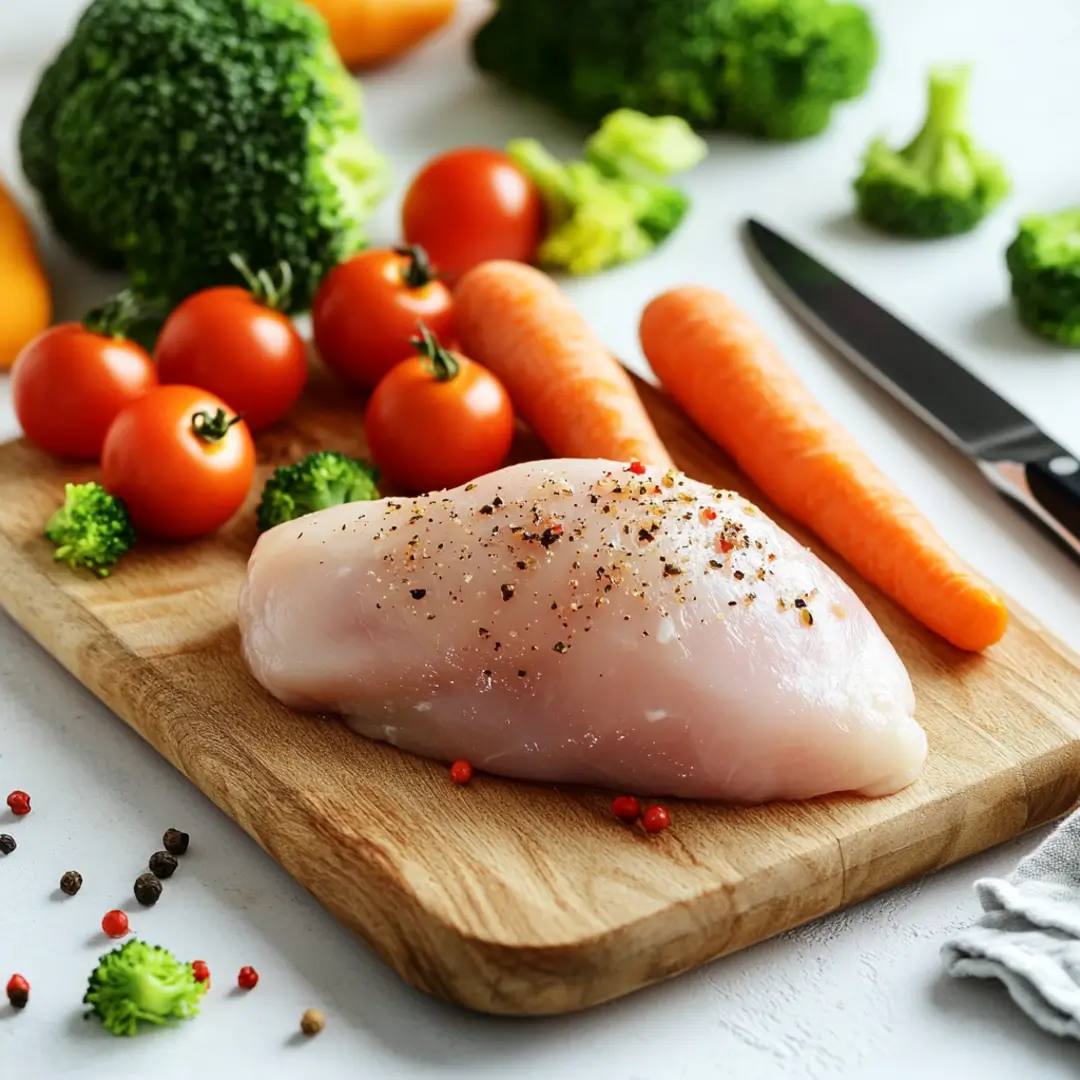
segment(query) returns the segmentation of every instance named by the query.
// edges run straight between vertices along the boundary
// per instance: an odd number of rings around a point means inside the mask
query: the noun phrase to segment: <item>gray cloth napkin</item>
[[[956,977],[996,978],[1004,983],[1016,1004],[1045,1031],[1080,1040],[1080,810],[1065,820],[1036,850],[1023,859],[1008,879],[982,879],[974,887],[985,913],[976,924],[957,935],[941,949],[947,972]]]

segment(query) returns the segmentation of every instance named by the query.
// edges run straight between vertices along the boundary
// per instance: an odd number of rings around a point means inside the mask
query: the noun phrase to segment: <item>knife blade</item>
[[[1080,460],[1041,430],[1036,423],[1004,399],[963,366],[817,260],[756,219],[746,222],[748,238],[765,272],[765,279],[784,303],[837,352],[971,460],[1000,495],[1044,527],[1080,559]]]

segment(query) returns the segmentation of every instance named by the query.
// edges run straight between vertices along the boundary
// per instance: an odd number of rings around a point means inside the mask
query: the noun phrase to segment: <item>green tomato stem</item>
[[[243,257],[237,253],[229,255],[229,262],[241,276],[253,296],[266,307],[281,311],[288,308],[294,283],[294,277],[290,265],[284,261],[279,262],[277,270],[281,281],[276,282],[267,270],[261,269],[257,272],[253,272]]]
[[[195,435],[207,442],[216,442],[224,439],[231,427],[238,423],[244,418],[238,414],[229,419],[224,409],[218,408],[213,415],[205,411],[196,412],[192,417],[191,426]]]
[[[441,346],[424,323],[419,321],[418,326],[421,337],[412,339],[411,343],[427,361],[425,366],[437,381],[446,382],[453,380],[460,372],[460,365],[451,353]]]
[[[396,253],[408,259],[408,263],[403,274],[403,281],[409,289],[418,289],[425,286],[435,279],[437,275],[433,271],[428,254],[424,248],[418,245],[411,246],[394,249]]]

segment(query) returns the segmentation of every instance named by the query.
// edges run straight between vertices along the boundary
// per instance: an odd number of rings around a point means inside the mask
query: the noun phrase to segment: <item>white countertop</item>
[[[18,970],[33,982],[31,1005],[20,1015],[0,1006],[0,1076],[36,1080],[70,1077],[318,1077],[621,1077],[630,1080],[724,1077],[751,1080],[979,1076],[981,1080],[1074,1077],[1080,1069],[1080,1047],[1039,1034],[1011,1005],[1001,987],[945,981],[937,962],[940,942],[978,912],[970,887],[976,876],[1006,873],[1042,832],[615,1004],[568,1018],[511,1022],[473,1015],[413,992],[340,927],[236,826],[0,613],[0,796],[17,787],[31,792],[35,811],[23,820],[0,814],[0,830],[14,833],[20,848],[0,863],[0,982]],[[695,215],[658,256],[572,287],[573,294],[612,348],[636,359],[636,314],[662,288],[688,278],[725,288],[761,320],[822,399],[963,554],[1076,647],[1080,645],[1080,570],[998,503],[972,468],[801,332],[755,277],[742,252],[735,224],[751,211],[775,222],[964,359],[1074,450],[1079,450],[1080,358],[1039,344],[1018,330],[1008,310],[1002,253],[1018,213],[1076,201],[1080,175],[1080,142],[1075,135],[1080,86],[1080,11],[1071,0],[875,0],[884,53],[871,94],[842,112],[828,135],[807,144],[781,146],[714,138],[712,159],[691,178]],[[852,223],[847,184],[864,143],[881,127],[897,139],[910,133],[922,104],[922,73],[932,60],[976,61],[974,112],[980,137],[1007,157],[1017,194],[978,234],[939,244],[885,243]],[[366,80],[371,132],[396,161],[400,182],[437,149],[533,133],[568,154],[579,136],[542,109],[502,97],[463,63],[467,10],[452,30],[404,62]],[[97,928],[103,912],[126,905],[137,932],[211,966],[215,985],[199,1019],[178,1029],[120,1042],[79,1018],[84,979],[108,944]],[[58,43],[83,0],[1,0],[0,5],[0,173],[24,195],[16,164],[15,128],[38,67]],[[168,825],[189,831],[193,846],[155,909],[128,904],[132,883]],[[61,317],[75,317],[117,285],[50,246],[47,254]],[[325,1010],[328,1029],[310,1042],[293,1035],[307,1006]],[[375,241],[393,240],[397,198],[388,200],[374,226]],[[257,967],[262,981],[249,996],[231,990],[240,965]],[[55,891],[63,870],[80,869],[86,884],[75,899]],[[0,436],[15,435],[4,379],[0,379]]]

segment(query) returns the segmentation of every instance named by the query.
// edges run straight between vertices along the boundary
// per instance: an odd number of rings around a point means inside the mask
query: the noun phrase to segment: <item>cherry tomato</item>
[[[134,341],[94,331],[78,323],[62,323],[46,330],[23,348],[14,365],[11,377],[11,391],[15,414],[27,438],[41,449],[62,457],[91,460],[99,458],[107,430],[119,411],[157,385],[158,376],[150,356]]]
[[[278,289],[267,275],[253,275],[238,258],[233,263],[248,280],[249,289],[231,286],[210,288],[189,296],[171,313],[162,328],[154,351],[161,383],[195,386],[212,392],[243,417],[252,432],[262,430],[283,417],[297,401],[308,377],[308,364],[305,343],[289,318],[277,307],[285,303],[290,283],[288,273]]]
[[[424,245],[436,269],[456,279],[477,264],[494,258],[530,262],[541,240],[544,214],[540,195],[534,184],[506,155],[489,149],[465,148],[446,153],[430,161],[413,180],[405,196],[402,213],[403,231],[407,243]]]
[[[503,385],[491,372],[465,357],[443,349],[426,328],[422,327],[421,356],[400,362],[379,383],[369,401],[365,417],[365,429],[371,454],[380,468],[403,488],[416,493],[454,487],[502,466],[513,439],[514,418],[510,399]]]
[[[416,336],[418,321],[424,321],[437,340],[449,340],[452,330],[452,296],[446,284],[434,278],[424,248],[415,247],[398,250],[366,250],[337,266],[324,279],[313,301],[312,322],[316,346],[325,363],[343,376],[370,390],[395,364],[413,355],[412,339]]]
[[[171,384],[154,390],[123,409],[107,433],[101,461],[103,485],[109,492],[125,501],[137,531],[164,538],[184,539],[211,533],[227,522],[243,504],[251,486],[255,465],[255,450],[245,422],[235,419],[221,399],[201,389]]]

